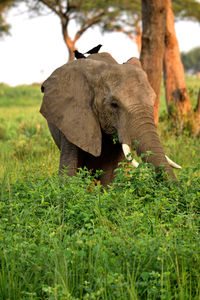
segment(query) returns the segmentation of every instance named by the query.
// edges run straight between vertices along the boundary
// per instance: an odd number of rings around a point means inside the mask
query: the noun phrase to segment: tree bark
[[[139,56],[141,52],[142,42],[142,31],[139,26],[136,26],[135,29],[136,33],[135,40],[138,50]]]
[[[195,110],[196,113],[199,117],[200,115],[200,89],[199,89],[197,103]]]
[[[162,74],[163,61],[164,51],[164,46],[165,28],[166,16],[165,1],[161,0],[142,0],[142,25],[143,29],[142,38],[141,61],[143,68],[146,72],[150,83],[156,94],[156,99],[154,107],[154,119],[156,126],[158,125],[159,111],[159,102],[160,90]]]
[[[74,52],[77,48],[75,47],[75,43],[69,36],[68,34],[65,41],[68,49],[68,55],[69,53],[68,60],[69,61],[74,60],[75,56],[74,57]]]
[[[73,41],[70,37],[68,33],[67,26],[68,25],[65,20],[63,20],[62,25],[62,30],[63,38],[68,50],[68,61],[70,61],[74,59],[74,50],[76,50],[76,49],[75,45],[76,41]]]
[[[174,17],[171,4],[171,0],[165,0],[166,6],[166,20],[165,43],[164,66],[164,79],[166,99],[167,108],[170,115],[172,111],[171,106],[172,102],[173,104],[180,124],[183,120],[184,116],[191,114],[192,110],[191,103],[188,95],[185,81],[184,70],[183,65],[181,61],[180,52],[178,42],[176,36],[174,21]]]

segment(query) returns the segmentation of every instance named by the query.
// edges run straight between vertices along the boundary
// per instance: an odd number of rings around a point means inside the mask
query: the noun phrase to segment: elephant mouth
[[[122,144],[122,149],[124,154],[126,158],[133,166],[137,168],[139,165],[139,163],[132,157],[131,148],[126,144]],[[165,156],[165,157],[167,161],[170,166],[177,169],[181,169],[182,167],[174,162],[166,155]]]

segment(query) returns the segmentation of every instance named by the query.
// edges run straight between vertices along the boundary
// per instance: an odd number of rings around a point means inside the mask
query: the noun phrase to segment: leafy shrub
[[[164,182],[157,182],[150,166],[142,164],[139,169],[130,169],[127,177],[126,165],[122,165],[117,171],[114,183],[107,189],[103,189],[101,184],[93,185],[95,178],[86,170],[80,170],[76,177],[65,176],[62,180],[55,175],[47,177],[42,171],[30,170],[9,187],[9,191],[5,189],[2,191],[0,237],[1,247],[3,251],[0,258],[3,269],[0,276],[2,282],[10,282],[0,289],[0,295],[9,298],[58,299],[105,299],[113,297],[117,299],[161,299],[181,298],[183,294],[185,299],[199,299],[199,280],[200,270],[198,245],[200,241],[198,229],[200,224],[200,179],[194,175],[199,171],[200,166],[193,170],[194,174],[192,180],[186,169],[180,177],[180,185],[171,184],[168,188]]]

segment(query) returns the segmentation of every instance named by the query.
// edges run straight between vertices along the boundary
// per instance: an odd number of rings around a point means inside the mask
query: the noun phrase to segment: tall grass
[[[158,180],[151,166],[142,164],[138,169],[130,169],[128,177],[123,175],[128,171],[123,163],[117,171],[114,183],[105,190],[100,184],[94,185],[92,175],[86,170],[80,170],[76,177],[59,179],[57,174],[59,154],[51,139],[45,121],[38,112],[41,98],[38,86],[10,88],[1,84],[0,97],[0,162],[0,190],[1,194],[0,211],[0,299],[135,299],[200,299],[200,237],[199,233],[200,223],[200,190],[199,139],[194,140],[187,133],[177,137],[167,130],[166,118],[160,123],[160,135],[167,154],[184,167],[176,173],[179,179],[179,185],[166,183]]]

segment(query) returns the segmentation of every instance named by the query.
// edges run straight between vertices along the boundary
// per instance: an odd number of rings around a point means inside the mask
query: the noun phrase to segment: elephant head
[[[125,156],[129,155],[130,149],[134,147],[138,155],[149,151],[152,153],[142,159],[153,164],[158,171],[160,165],[162,165],[169,176],[175,179],[175,176],[169,164],[173,163],[166,157],[159,139],[153,116],[155,94],[148,81],[147,76],[141,67],[140,62],[136,59],[129,60],[127,63],[120,65],[107,53],[91,54],[87,59],[81,59],[70,62],[54,71],[50,77],[43,83],[44,96],[42,106],[40,111],[47,120],[55,125],[65,136],[74,145],[96,157],[101,156],[102,138],[102,132],[111,136],[117,132],[119,140],[122,146]],[[132,160],[133,164],[137,167],[137,162]]]

